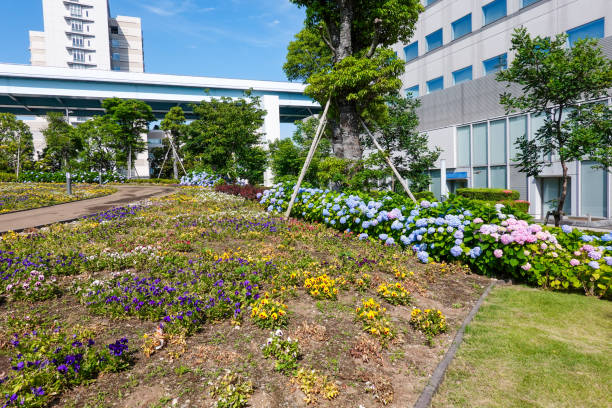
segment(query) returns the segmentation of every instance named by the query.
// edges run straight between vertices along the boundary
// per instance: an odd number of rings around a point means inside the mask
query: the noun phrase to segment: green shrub
[[[16,182],[17,180],[16,176],[12,173],[8,173],[0,172],[0,182]]]
[[[492,201],[499,202],[507,200],[517,200],[521,197],[519,191],[504,189],[482,188],[462,188],[457,190],[457,195],[468,198],[473,199],[487,201]]]
[[[436,199],[434,193],[430,191],[420,191],[422,192],[413,193],[414,196],[417,201],[420,202],[424,200],[432,202],[432,201],[436,201]]]
[[[513,208],[524,213],[528,213],[530,205],[530,201],[520,200],[504,200],[500,202],[500,203],[512,208]]]

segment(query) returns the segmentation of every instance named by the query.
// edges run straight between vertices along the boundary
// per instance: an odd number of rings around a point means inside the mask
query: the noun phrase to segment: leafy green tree
[[[413,34],[419,12],[423,9],[419,0],[290,0],[295,4],[306,9],[305,27],[289,47],[289,53],[284,69],[290,79],[301,79],[310,84],[305,92],[323,105],[330,97],[333,103],[331,113],[332,141],[334,153],[337,157],[353,160],[360,160],[363,152],[359,137],[360,131],[360,114],[376,117],[386,110],[383,98],[387,93],[396,91],[401,85],[399,77],[404,72],[404,65],[388,47],[399,41],[407,42]],[[322,43],[327,46],[327,51],[322,47]]]
[[[46,161],[51,165],[52,169],[57,170],[63,169],[70,170],[71,166],[70,161],[76,158],[83,147],[81,139],[72,126],[67,121],[63,113],[57,112],[48,112],[46,118],[48,125],[42,132],[45,138],[46,144],[43,154]]]
[[[544,125],[535,132],[535,137],[529,140],[525,134],[517,143],[519,150],[517,157],[519,168],[529,176],[538,176],[544,168],[552,165],[551,157],[558,158],[562,169],[562,186],[555,213],[555,225],[559,225],[563,208],[566,200],[568,181],[568,162],[589,157],[596,151],[604,151],[608,146],[602,145],[606,139],[602,137],[591,139],[594,144],[584,145],[584,132],[574,132],[575,127],[565,125],[565,115],[576,108],[581,100],[595,99],[607,94],[607,90],[612,87],[612,61],[603,55],[595,39],[577,41],[572,47],[567,47],[567,37],[564,33],[553,38],[537,36],[533,39],[525,28],[517,28],[513,34],[511,50],[516,53],[515,58],[508,69],[498,73],[497,80],[520,85],[523,91],[517,95],[507,92],[500,95],[500,103],[505,106],[507,113],[515,111],[529,111],[545,115]],[[581,110],[585,121],[593,116],[586,113],[592,108],[585,106]]]
[[[24,164],[32,161],[34,150],[32,133],[27,125],[13,114],[9,113],[0,113],[0,169],[14,171],[18,178],[20,171]]]
[[[377,136],[378,142],[388,155],[402,177],[408,180],[411,189],[417,192],[427,190],[431,181],[428,171],[438,159],[441,153],[440,148],[430,149],[428,144],[429,138],[424,134],[420,134],[417,130],[419,122],[416,110],[420,104],[419,99],[404,98],[399,95],[395,95],[387,97],[388,114],[379,129]],[[392,191],[396,190],[395,176],[389,171]],[[384,158],[380,157],[379,166],[385,166]],[[366,139],[368,147],[372,148],[370,140]]]
[[[113,145],[121,131],[119,125],[112,121],[110,117],[105,115],[96,117],[80,124],[74,130],[77,136],[82,141],[83,149],[80,154],[81,163],[88,170],[98,171],[101,179],[101,174],[106,171],[112,171],[116,167],[115,160],[116,155],[113,148]]]
[[[256,183],[260,173],[262,177],[266,167],[259,149],[262,140],[260,129],[264,122],[265,111],[260,108],[261,101],[259,97],[251,97],[247,94],[247,98],[232,99],[226,97],[218,99],[214,98],[196,105],[192,105],[193,111],[197,118],[187,126],[184,142],[184,150],[196,168],[207,169],[232,179],[248,175],[255,178],[249,180]]]
[[[275,180],[279,182],[288,180],[295,181],[297,178],[304,164],[318,125],[318,120],[314,118],[310,118],[304,121],[300,121],[296,122],[297,128],[291,139],[278,140],[270,144],[270,155],[271,167],[275,176]],[[305,176],[304,180],[313,185],[320,186],[317,174],[319,170],[319,163],[325,158],[330,156],[331,152],[331,145],[328,137],[323,137],[321,140]]]
[[[178,179],[179,177],[178,169],[179,151],[181,143],[181,139],[185,132],[185,124],[186,120],[184,112],[182,108],[177,106],[178,107],[172,107],[165,116],[161,123],[161,129],[170,133],[173,145],[172,152],[173,171],[174,179]]]
[[[575,156],[576,160],[587,160],[597,163],[593,166],[609,170],[612,166],[612,107],[605,104],[605,103],[588,104],[583,105],[572,111],[564,124],[568,132],[572,134],[572,138],[569,141],[567,150]]]
[[[120,132],[117,133],[113,144],[114,148],[118,150],[118,157],[121,162],[127,164],[127,176],[129,180],[132,175],[132,166],[133,156],[146,150],[146,143],[141,136],[149,131],[149,123],[155,119],[152,109],[149,105],[142,101],[133,99],[127,100],[123,100],[119,98],[111,98],[103,101],[102,105],[110,119],[119,126]]]

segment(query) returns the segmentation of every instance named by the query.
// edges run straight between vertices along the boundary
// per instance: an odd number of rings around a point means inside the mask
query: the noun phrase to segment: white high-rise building
[[[43,0],[44,32],[30,31],[31,64],[37,66],[68,67],[76,69],[93,69],[138,72],[144,72],[144,62],[142,32],[140,18],[119,16],[111,18],[108,0]]]
[[[513,30],[523,25],[531,35],[552,36],[563,33],[568,34],[568,47],[581,38],[596,38],[607,56],[612,58],[612,0],[422,0],[426,10],[420,15],[412,41],[408,44],[396,44],[394,48],[398,56],[406,61],[406,69],[403,78],[404,92],[420,98],[421,106],[418,111],[421,132],[428,134],[431,145],[440,147],[443,151],[437,168],[431,170],[432,182],[431,190],[439,196],[463,187],[515,189],[520,192],[521,198],[531,202],[530,213],[541,218],[555,206],[552,200],[558,196],[561,183],[561,166],[554,156],[550,158],[551,165],[538,177],[525,177],[514,160],[517,152],[515,141],[523,135],[533,136],[543,122],[543,118],[528,111],[509,115],[499,103],[499,94],[506,90],[505,84],[495,81],[495,73],[509,65],[515,57],[510,50]],[[564,212],[569,216],[604,218],[612,218],[612,175],[604,170],[593,168],[590,162],[577,162],[570,165],[570,186]],[[604,97],[601,102],[612,103],[609,97]],[[512,90],[521,91],[519,87],[513,86]]]

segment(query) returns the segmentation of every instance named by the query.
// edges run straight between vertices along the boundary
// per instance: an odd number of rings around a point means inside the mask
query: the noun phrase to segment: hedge
[[[538,224],[530,224],[523,213],[502,204],[480,203],[461,197],[456,197],[442,203],[424,201],[415,206],[408,198],[389,195],[378,199],[361,192],[338,192],[326,190],[301,188],[292,215],[313,222],[319,222],[347,233],[357,234],[360,239],[401,246],[414,252],[421,262],[461,262],[468,265],[475,271],[486,275],[499,274],[535,285],[558,290],[580,289],[590,296],[611,297],[612,273],[612,233],[601,236],[589,235],[565,225],[562,229],[542,227]],[[270,212],[284,212],[292,192],[293,185],[278,185],[262,193],[260,201]]]
[[[492,201],[499,202],[509,200],[517,200],[521,197],[519,191],[504,189],[482,188],[461,188],[456,190],[456,194],[460,196],[472,199],[488,201]]]
[[[13,173],[8,173],[0,172],[0,182],[16,182],[17,180],[17,178],[15,174]]]
[[[33,171],[25,171],[21,173],[20,172],[19,181],[24,182],[35,182],[58,183],[66,182],[66,172],[62,171],[53,172]],[[100,178],[100,174],[96,172],[75,170],[70,172],[72,183],[99,183]],[[123,182],[126,180],[125,176],[118,173],[111,172],[101,173],[102,185],[111,182]]]

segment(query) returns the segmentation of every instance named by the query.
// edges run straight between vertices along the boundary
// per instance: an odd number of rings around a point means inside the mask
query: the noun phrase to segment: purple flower
[[[599,269],[600,267],[599,263],[596,261],[591,261],[587,264],[592,268],[595,269]]]
[[[37,396],[44,396],[45,394],[44,389],[41,387],[37,387],[39,388],[31,388],[32,393]]]
[[[58,371],[63,374],[65,374],[67,370],[67,366],[63,364],[62,364],[57,367],[57,371]]]

